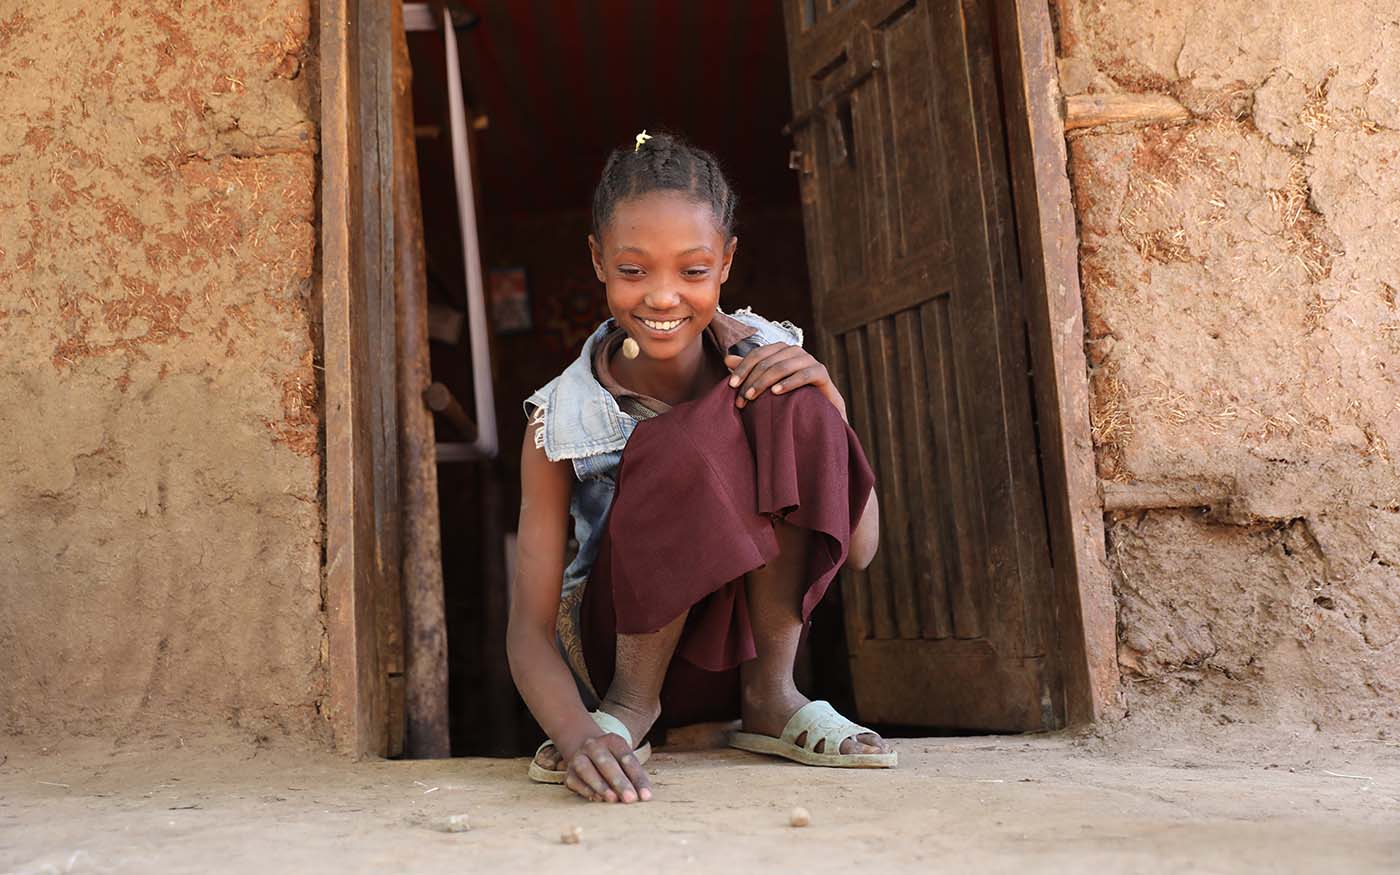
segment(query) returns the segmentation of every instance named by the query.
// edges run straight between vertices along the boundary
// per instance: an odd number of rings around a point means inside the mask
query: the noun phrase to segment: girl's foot
[[[644,737],[660,714],[660,705],[659,700],[650,707],[622,704],[606,698],[600,705],[599,709],[617,718],[627,727],[636,746],[640,746]],[[552,771],[564,769],[562,755],[554,745],[549,744],[540,750],[534,761],[541,768]]]
[[[765,693],[745,691],[743,696],[742,713],[742,731],[776,738],[781,736],[785,727],[794,714],[812,701],[793,688],[777,692]],[[825,739],[817,741],[814,753],[866,754],[888,754],[894,749],[876,733],[868,732],[846,738],[841,741],[839,751],[825,751]],[[794,742],[799,746],[804,746],[807,740],[805,731]]]

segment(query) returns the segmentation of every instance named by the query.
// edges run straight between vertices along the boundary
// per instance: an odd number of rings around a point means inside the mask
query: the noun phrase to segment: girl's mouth
[[[637,321],[655,335],[664,337],[674,334],[690,317],[671,320],[656,320],[634,317]]]

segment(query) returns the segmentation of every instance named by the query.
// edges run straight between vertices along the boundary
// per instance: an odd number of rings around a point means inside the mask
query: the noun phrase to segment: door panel
[[[989,0],[786,0],[796,147],[801,154],[803,204],[821,352],[848,402],[851,421],[876,470],[882,517],[881,549],[865,572],[843,571],[847,635],[858,710],[867,721],[964,728],[1015,730],[1053,727],[1063,721],[1059,683],[1045,658],[1051,579],[1031,412],[1019,275]]]
[[[833,215],[829,246],[824,250],[828,254],[827,273],[842,285],[861,283],[867,279],[866,265],[872,261],[868,252],[875,222],[868,212],[870,205],[860,194],[869,185],[864,159],[864,144],[857,143],[855,110],[845,88],[855,66],[848,52],[843,50],[814,73],[810,81],[816,101],[829,100],[813,123],[812,142],[817,162],[825,171],[821,176],[821,198],[825,203],[847,205],[847,209]]]
[[[888,116],[886,146],[890,171],[894,180],[887,206],[892,224],[898,233],[895,252],[897,258],[907,258],[948,237],[947,214],[943,208],[926,201],[928,194],[942,190],[943,182],[937,154],[928,146],[937,140],[936,103],[932,90],[935,83],[931,77],[903,75],[903,71],[925,67],[928,58],[927,13],[917,4],[902,5],[891,17],[877,24],[873,34],[877,55],[890,75],[885,79],[884,102]]]

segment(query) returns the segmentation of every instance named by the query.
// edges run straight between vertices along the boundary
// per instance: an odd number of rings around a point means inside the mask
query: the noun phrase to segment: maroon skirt
[[[872,492],[875,478],[853,431],[818,390],[805,386],[783,396],[767,392],[741,409],[735,406],[736,392],[725,379],[701,398],[639,423],[625,447],[608,522],[579,609],[583,656],[593,690],[605,695],[614,673],[616,635],[655,632],[690,611],[662,690],[662,719],[667,726],[739,717],[739,664],[756,656],[744,587],[744,576],[774,559],[779,552],[774,526],[778,520],[810,530],[802,619],[807,621],[847,556],[851,534]]]

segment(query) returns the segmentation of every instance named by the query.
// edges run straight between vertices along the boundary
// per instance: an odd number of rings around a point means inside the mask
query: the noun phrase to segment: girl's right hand
[[[565,755],[566,775],[565,786],[588,801],[600,801],[629,803],[650,800],[652,793],[649,778],[643,766],[624,738],[616,734],[608,733],[586,739],[571,752],[560,749]]]

